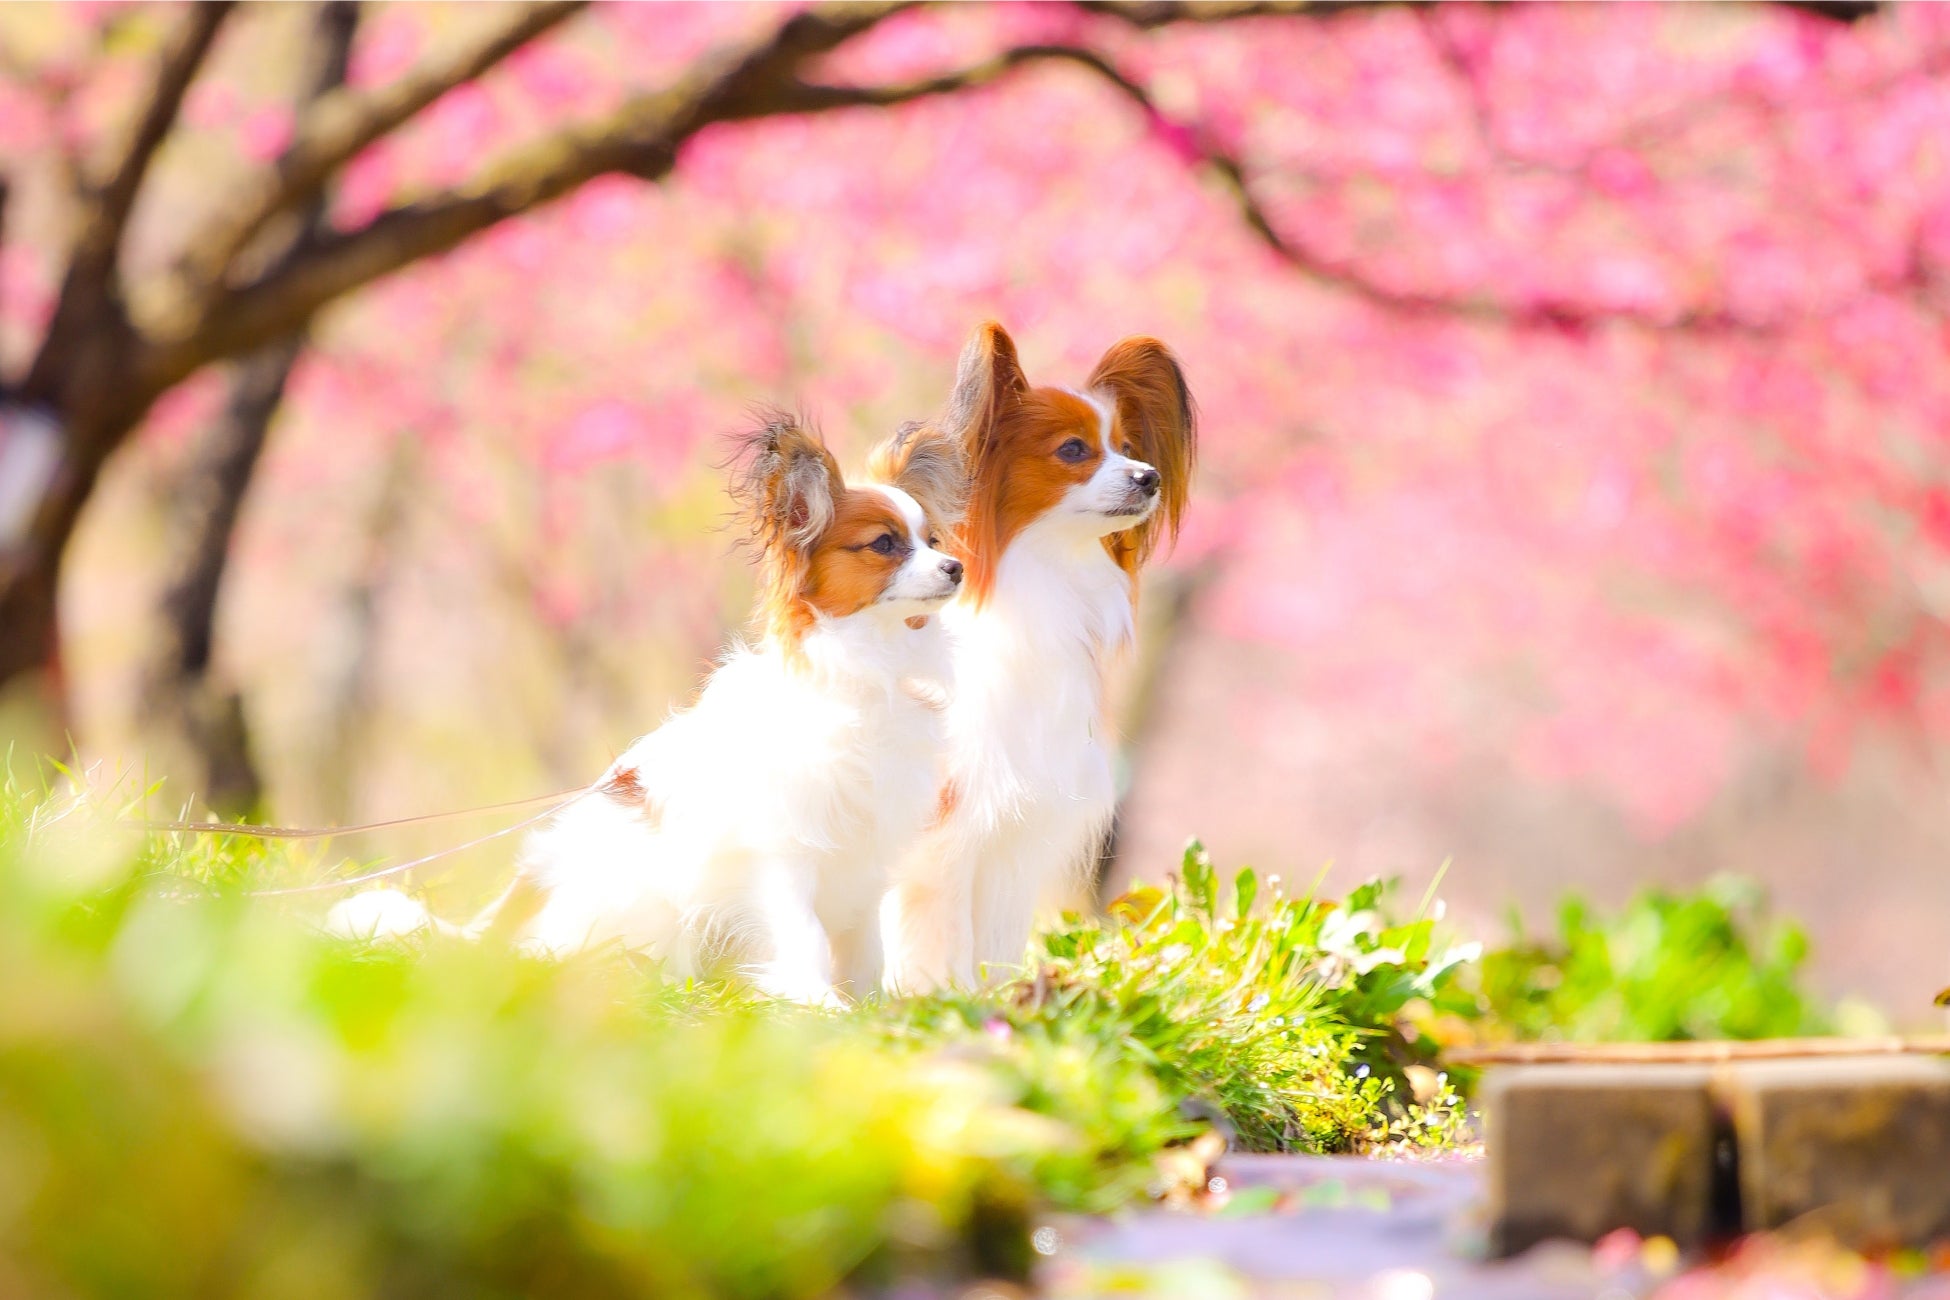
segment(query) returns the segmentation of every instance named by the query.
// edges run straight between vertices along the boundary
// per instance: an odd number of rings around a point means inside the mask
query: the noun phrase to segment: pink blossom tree
[[[24,372],[9,385],[11,402],[37,412],[14,436],[50,446],[27,454],[39,480],[27,487],[0,580],[0,680],[57,662],[55,589],[62,551],[102,467],[159,399],[206,367],[297,333],[320,309],[355,290],[608,175],[660,182],[688,143],[712,126],[855,107],[886,107],[991,81],[1024,63],[1067,56],[1037,47],[1001,51],[940,76],[874,85],[818,80],[813,65],[897,16],[904,4],[844,4],[789,12],[713,10],[695,17],[656,15],[685,53],[652,88],[551,82],[546,68],[528,82],[558,122],[481,163],[449,152],[399,201],[375,205],[280,253],[278,231],[350,168],[377,169],[386,142],[414,124],[447,131],[457,150],[489,142],[492,111],[475,83],[584,6],[558,2],[522,9],[385,80],[335,88],[296,114],[277,104],[235,125],[235,144],[258,160],[229,190],[205,202],[164,250],[132,248],[132,224],[159,155],[176,138],[205,64],[231,20],[232,5],[190,5],[173,19],[147,72],[116,68],[96,79],[84,65],[34,69],[16,114],[55,109],[46,125],[68,184],[51,294]],[[100,113],[63,114],[76,101]],[[1297,3],[1249,8],[1305,10]],[[120,21],[99,13],[82,24]]]
[[[8,290],[15,338],[39,331],[17,398],[54,411],[64,453],[0,582],[0,676],[49,661],[59,556],[92,481],[153,407],[158,438],[193,425],[221,399],[188,382],[212,364],[304,327],[327,305],[361,289],[292,377],[297,430],[413,431],[443,484],[492,478],[474,436],[497,424],[533,512],[531,600],[564,628],[590,616],[606,571],[567,557],[586,480],[625,463],[669,479],[696,462],[695,439],[762,389],[886,421],[927,409],[960,333],[985,312],[1008,318],[1050,372],[1078,374],[1109,337],[1142,327],[1186,353],[1212,429],[1201,510],[1183,556],[1209,575],[1196,610],[1222,628],[1296,651],[1310,698],[1381,701],[1420,721],[1433,757],[1470,728],[1427,661],[1468,662],[1517,677],[1540,706],[1503,744],[1542,771],[1612,783],[1648,826],[1688,815],[1724,760],[1727,718],[1764,717],[1831,762],[1866,717],[1929,733],[1942,729],[1943,402],[1938,282],[1950,188],[1939,162],[1950,40],[1935,12],[1814,6],[1743,10],[1085,4],[981,8],[648,9],[536,10],[445,42],[390,9],[365,25],[346,88],[293,115],[290,95],[217,94],[195,75],[227,19],[205,8],[184,15],[149,89],[122,89],[142,127],[99,168],[69,261],[16,259],[9,280],[49,284],[38,304]],[[189,201],[136,243],[133,197],[169,131],[218,136],[259,159],[220,200]],[[328,230],[267,266],[258,240],[329,187],[336,195]],[[459,510],[500,496],[455,490]]]

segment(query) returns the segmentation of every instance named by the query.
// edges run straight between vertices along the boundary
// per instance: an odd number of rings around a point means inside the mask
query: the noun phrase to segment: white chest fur
[[[948,716],[949,777],[954,810],[909,860],[888,915],[899,953],[892,954],[891,979],[915,986],[973,979],[983,965],[1019,962],[1036,906],[1077,879],[1107,829],[1113,809],[1112,747],[1104,709],[1105,669],[1132,640],[1132,592],[1129,577],[1111,560],[1098,539],[1038,525],[1015,538],[998,567],[995,585],[981,606],[951,605],[946,615],[954,658],[955,694]]]
[[[1096,540],[1031,529],[1016,539],[1002,559],[990,598],[977,609],[957,603],[945,612],[954,652],[956,694],[949,715],[950,742],[962,799],[998,826],[1030,816],[1040,803],[1109,799],[1109,738],[1105,735],[1104,680],[1107,664],[1132,641],[1131,582]]]

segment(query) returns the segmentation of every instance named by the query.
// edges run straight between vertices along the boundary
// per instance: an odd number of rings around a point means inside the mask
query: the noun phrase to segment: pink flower
[[[239,128],[239,145],[245,156],[255,162],[270,162],[282,155],[292,140],[295,126],[295,116],[290,108],[278,104],[257,109],[244,119]]]

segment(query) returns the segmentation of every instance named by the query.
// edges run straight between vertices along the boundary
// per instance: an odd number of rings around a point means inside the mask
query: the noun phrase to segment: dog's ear
[[[969,466],[960,441],[931,425],[911,421],[871,453],[867,467],[870,478],[901,489],[916,500],[937,530],[952,530],[960,524],[966,512],[969,489]]]
[[[1197,454],[1197,412],[1181,367],[1168,347],[1155,338],[1139,336],[1118,341],[1102,356],[1087,384],[1114,402],[1121,432],[1133,445],[1134,456],[1160,471],[1160,508],[1142,525],[1127,535],[1132,568],[1146,560],[1160,538],[1176,540],[1190,488]]]
[[[754,541],[764,550],[804,551],[831,525],[844,483],[837,463],[817,434],[805,428],[799,419],[781,412],[769,412],[759,426],[734,438],[729,492]]]
[[[1030,388],[1020,365],[1013,340],[1000,324],[990,320],[979,327],[964,348],[959,361],[954,389],[945,413],[938,425],[942,433],[958,441],[971,455],[982,445],[1003,413]]]

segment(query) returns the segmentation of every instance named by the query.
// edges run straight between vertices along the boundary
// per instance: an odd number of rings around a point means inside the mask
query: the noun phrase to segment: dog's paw
[[[422,903],[397,890],[379,889],[356,894],[336,904],[323,921],[326,932],[338,938],[369,941],[399,938],[436,927],[434,919]]]
[[[765,963],[749,971],[752,982],[762,992],[777,999],[830,1010],[845,1010],[848,1004],[831,982],[812,972],[788,969],[777,963]]]

